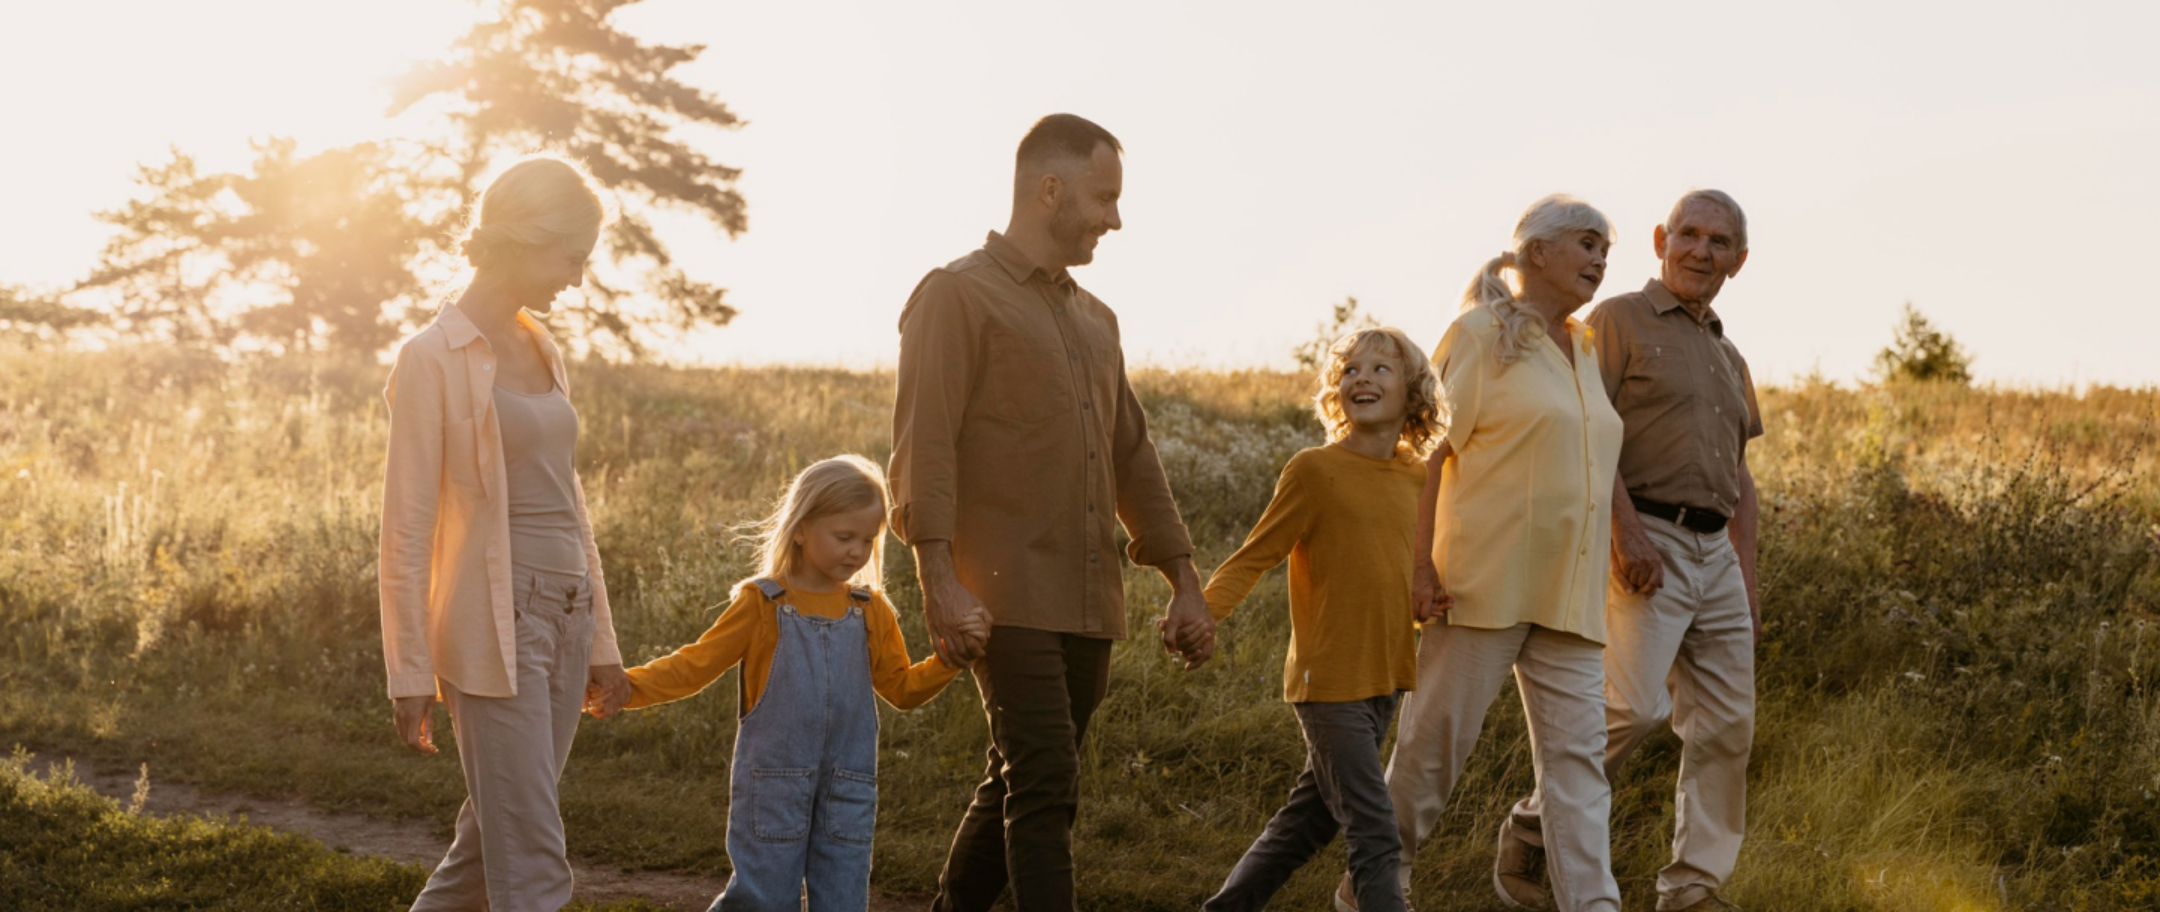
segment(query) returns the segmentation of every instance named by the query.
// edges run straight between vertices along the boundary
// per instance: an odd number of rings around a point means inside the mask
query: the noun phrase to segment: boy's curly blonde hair
[[[1319,388],[1314,398],[1315,412],[1325,427],[1330,443],[1344,438],[1350,432],[1350,423],[1343,409],[1339,387],[1347,362],[1357,354],[1369,348],[1378,348],[1398,362],[1404,383],[1407,407],[1399,444],[1409,458],[1424,458],[1440,433],[1437,374],[1416,344],[1401,330],[1389,326],[1358,331],[1345,336],[1330,346],[1326,363],[1321,371]]]

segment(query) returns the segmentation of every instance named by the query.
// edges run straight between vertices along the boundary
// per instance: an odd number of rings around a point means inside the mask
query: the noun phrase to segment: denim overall
[[[741,716],[731,774],[727,848],[733,874],[709,912],[800,912],[806,885],[809,912],[863,912],[866,908],[877,797],[876,779],[878,719],[871,684],[868,639],[863,607],[871,596],[867,590],[851,589],[852,605],[840,619],[805,616],[783,601],[784,589],[772,580],[753,581],[775,606],[778,638],[766,686],[756,706]]]

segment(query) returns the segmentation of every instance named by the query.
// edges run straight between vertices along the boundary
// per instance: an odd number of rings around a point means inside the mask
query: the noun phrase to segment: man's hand
[[[1646,597],[1653,595],[1663,584],[1662,556],[1637,520],[1631,523],[1616,523],[1612,543],[1612,560],[1611,575],[1626,592]]]
[[[955,669],[969,667],[982,656],[990,634],[992,617],[987,607],[958,581],[948,542],[924,542],[916,548],[918,575],[922,587],[925,617],[936,653]]]
[[[589,668],[585,702],[585,709],[596,718],[604,719],[619,712],[632,696],[631,684],[622,665],[593,666]]]
[[[1157,567],[1172,584],[1172,596],[1163,618],[1158,619],[1157,624],[1166,651],[1184,658],[1186,671],[1195,669],[1212,658],[1215,642],[1215,622],[1206,604],[1199,579],[1189,557],[1180,557]]]
[[[1428,560],[1419,560],[1413,573],[1412,596],[1415,620],[1421,624],[1442,618],[1452,607],[1452,597],[1439,582],[1436,567]]]
[[[437,753],[438,749],[432,742],[434,695],[398,697],[394,702],[394,722],[400,737],[409,748],[422,753],[431,754]]]

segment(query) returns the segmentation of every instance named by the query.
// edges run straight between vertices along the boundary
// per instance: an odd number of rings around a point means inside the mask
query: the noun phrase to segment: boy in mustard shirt
[[[1204,593],[1215,618],[1226,618],[1266,571],[1289,559],[1292,639],[1285,666],[1284,698],[1296,711],[1307,746],[1307,762],[1290,796],[1203,909],[1207,912],[1259,911],[1299,867],[1332,841],[1338,830],[1348,833],[1350,876],[1335,899],[1339,912],[1401,912],[1407,907],[1398,875],[1399,835],[1379,753],[1400,694],[1416,684],[1414,627],[1419,620],[1410,598],[1417,502],[1426,475],[1423,456],[1438,434],[1436,378],[1421,351],[1401,331],[1389,328],[1354,332],[1333,345],[1314,402],[1332,442],[1297,453],[1284,468],[1271,503],[1240,549],[1216,570]]]

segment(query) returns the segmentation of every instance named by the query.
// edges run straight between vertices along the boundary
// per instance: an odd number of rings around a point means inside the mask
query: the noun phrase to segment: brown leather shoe
[[[1503,903],[1511,907],[1538,910],[1554,909],[1549,891],[1544,887],[1541,876],[1543,849],[1522,839],[1514,832],[1511,818],[1504,820],[1500,829],[1493,872],[1493,881],[1496,892]]]

